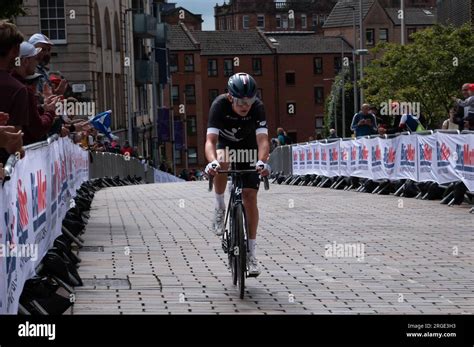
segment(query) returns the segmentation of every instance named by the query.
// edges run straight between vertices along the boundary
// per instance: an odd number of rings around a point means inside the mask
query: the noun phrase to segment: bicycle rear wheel
[[[234,222],[235,227],[234,230],[235,239],[236,243],[234,249],[235,260],[237,272],[237,278],[239,286],[239,290],[240,298],[243,299],[245,290],[245,286],[246,270],[247,265],[246,262],[247,250],[245,236],[244,223],[243,216],[244,218],[243,206],[239,204],[235,207]]]

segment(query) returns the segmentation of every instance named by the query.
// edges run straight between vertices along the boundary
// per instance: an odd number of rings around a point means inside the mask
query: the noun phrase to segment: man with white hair
[[[52,89],[52,93],[58,95],[64,95],[68,85],[67,81],[65,79],[61,80],[61,81],[57,87],[53,85],[49,82],[49,68],[46,66],[49,64],[51,57],[51,51],[54,44],[45,34],[37,33],[32,35],[28,41],[37,48],[42,48],[37,58],[38,62],[37,68],[37,72],[41,74],[42,76],[38,84],[38,91],[43,93],[44,84],[47,83]]]

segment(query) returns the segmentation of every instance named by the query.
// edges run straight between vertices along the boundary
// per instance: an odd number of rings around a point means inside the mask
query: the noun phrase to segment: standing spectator
[[[6,21],[0,21],[0,112],[3,112],[4,118],[8,117],[7,124],[15,128],[8,128],[6,132],[12,135],[6,135],[10,138],[7,144],[12,141],[18,143],[19,139],[22,135],[22,128],[29,124],[28,99],[28,94],[27,87],[9,74],[13,69],[15,65],[15,58],[19,56],[20,45],[23,41],[23,35],[17,30],[16,26]],[[7,161],[9,154],[6,150],[0,148],[0,162],[4,163]]]
[[[464,118],[468,116],[468,111],[464,107],[460,106],[456,103],[455,106],[456,112],[453,122],[459,125],[459,129],[460,131],[464,130]],[[466,83],[462,85],[461,92],[463,96],[464,100],[465,99],[469,98],[469,83]]]
[[[49,70],[48,66],[51,58],[51,52],[53,44],[47,36],[40,33],[36,33],[29,38],[28,42],[32,44],[36,47],[43,48],[38,56],[37,72],[43,75],[39,82],[38,87],[39,91],[42,92],[45,84],[48,84],[52,89],[52,93],[56,95],[64,95],[68,85],[67,81],[64,78],[59,84],[55,85],[52,84],[49,78]]]
[[[471,130],[474,126],[474,84],[468,84],[468,96],[464,101],[460,99],[453,97],[453,99],[456,103],[459,106],[464,108],[464,115],[463,120],[464,124],[464,128],[467,129]]]
[[[131,157],[132,157],[133,153],[133,150],[128,141],[125,141],[124,145],[121,150],[121,154],[123,155],[127,155]]]
[[[336,130],[334,129],[330,129],[329,133],[330,133],[328,138],[337,138]]]
[[[370,135],[377,133],[377,124],[375,116],[369,112],[371,107],[367,104],[363,104],[360,112],[354,115],[351,126],[351,129],[355,132],[355,136],[358,137]]]
[[[454,118],[455,120],[456,112],[455,108],[451,108],[449,111],[449,118],[444,121],[442,125],[442,129],[445,130],[459,130],[459,125],[455,123]]]
[[[281,146],[282,145],[288,145],[292,144],[292,139],[288,136],[286,132],[283,128],[279,127],[278,129],[277,127],[277,138]]]
[[[45,135],[49,132],[56,116],[55,113],[56,103],[59,101],[59,97],[52,95],[46,99],[43,108],[39,111],[38,102],[35,89],[28,87],[28,97],[29,125],[23,128],[24,135],[23,139],[25,145],[43,140],[45,139]],[[35,77],[36,57],[41,50],[41,48],[36,48],[26,41],[21,43],[20,48],[20,65],[15,67],[12,76],[16,78],[19,82],[26,86],[28,86],[27,82],[26,78],[30,76]]]

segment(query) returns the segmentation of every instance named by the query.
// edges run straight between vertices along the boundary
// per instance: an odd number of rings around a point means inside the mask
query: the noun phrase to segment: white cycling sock
[[[248,240],[249,248],[249,253],[251,257],[256,257],[256,239],[250,239]]]
[[[217,192],[215,195],[216,199],[215,208],[218,209],[225,210],[225,201],[224,199],[225,193],[221,194],[217,194]]]

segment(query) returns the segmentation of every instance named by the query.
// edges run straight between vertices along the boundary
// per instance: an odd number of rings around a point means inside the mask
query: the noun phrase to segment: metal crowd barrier
[[[18,154],[11,154],[8,159],[5,165],[4,170],[4,174],[5,174],[3,182],[4,183],[9,180],[10,180],[10,177],[13,173],[16,164],[20,159],[18,158]],[[38,142],[28,145],[24,146],[23,148],[25,151],[30,150],[36,149],[48,146],[55,141],[59,140],[59,136],[58,134],[54,134],[46,140],[44,141]]]
[[[145,172],[145,168],[139,159],[132,157],[125,156],[120,154],[107,152],[90,152],[90,166],[89,171],[90,175],[90,179],[106,177],[113,177],[118,176],[121,178],[125,178],[128,176],[134,176],[141,177],[148,183],[154,183],[153,169],[149,166],[147,172]]]
[[[285,145],[283,146],[279,146],[274,149],[270,155],[269,162],[273,173],[280,173],[286,176],[293,174],[292,161],[292,145]],[[465,130],[461,131],[457,130],[448,130],[438,129],[436,130],[427,130],[419,132],[413,132],[415,134],[422,135],[431,135],[437,132],[449,134],[474,134],[474,131]],[[376,134],[363,137],[366,138],[382,138],[386,139],[393,138],[403,135],[409,135],[413,133],[411,132],[405,131],[401,133],[380,135]],[[352,138],[331,138],[318,141],[305,142],[294,144],[297,145],[320,142],[323,143],[329,143],[337,141],[349,141],[354,139]]]

